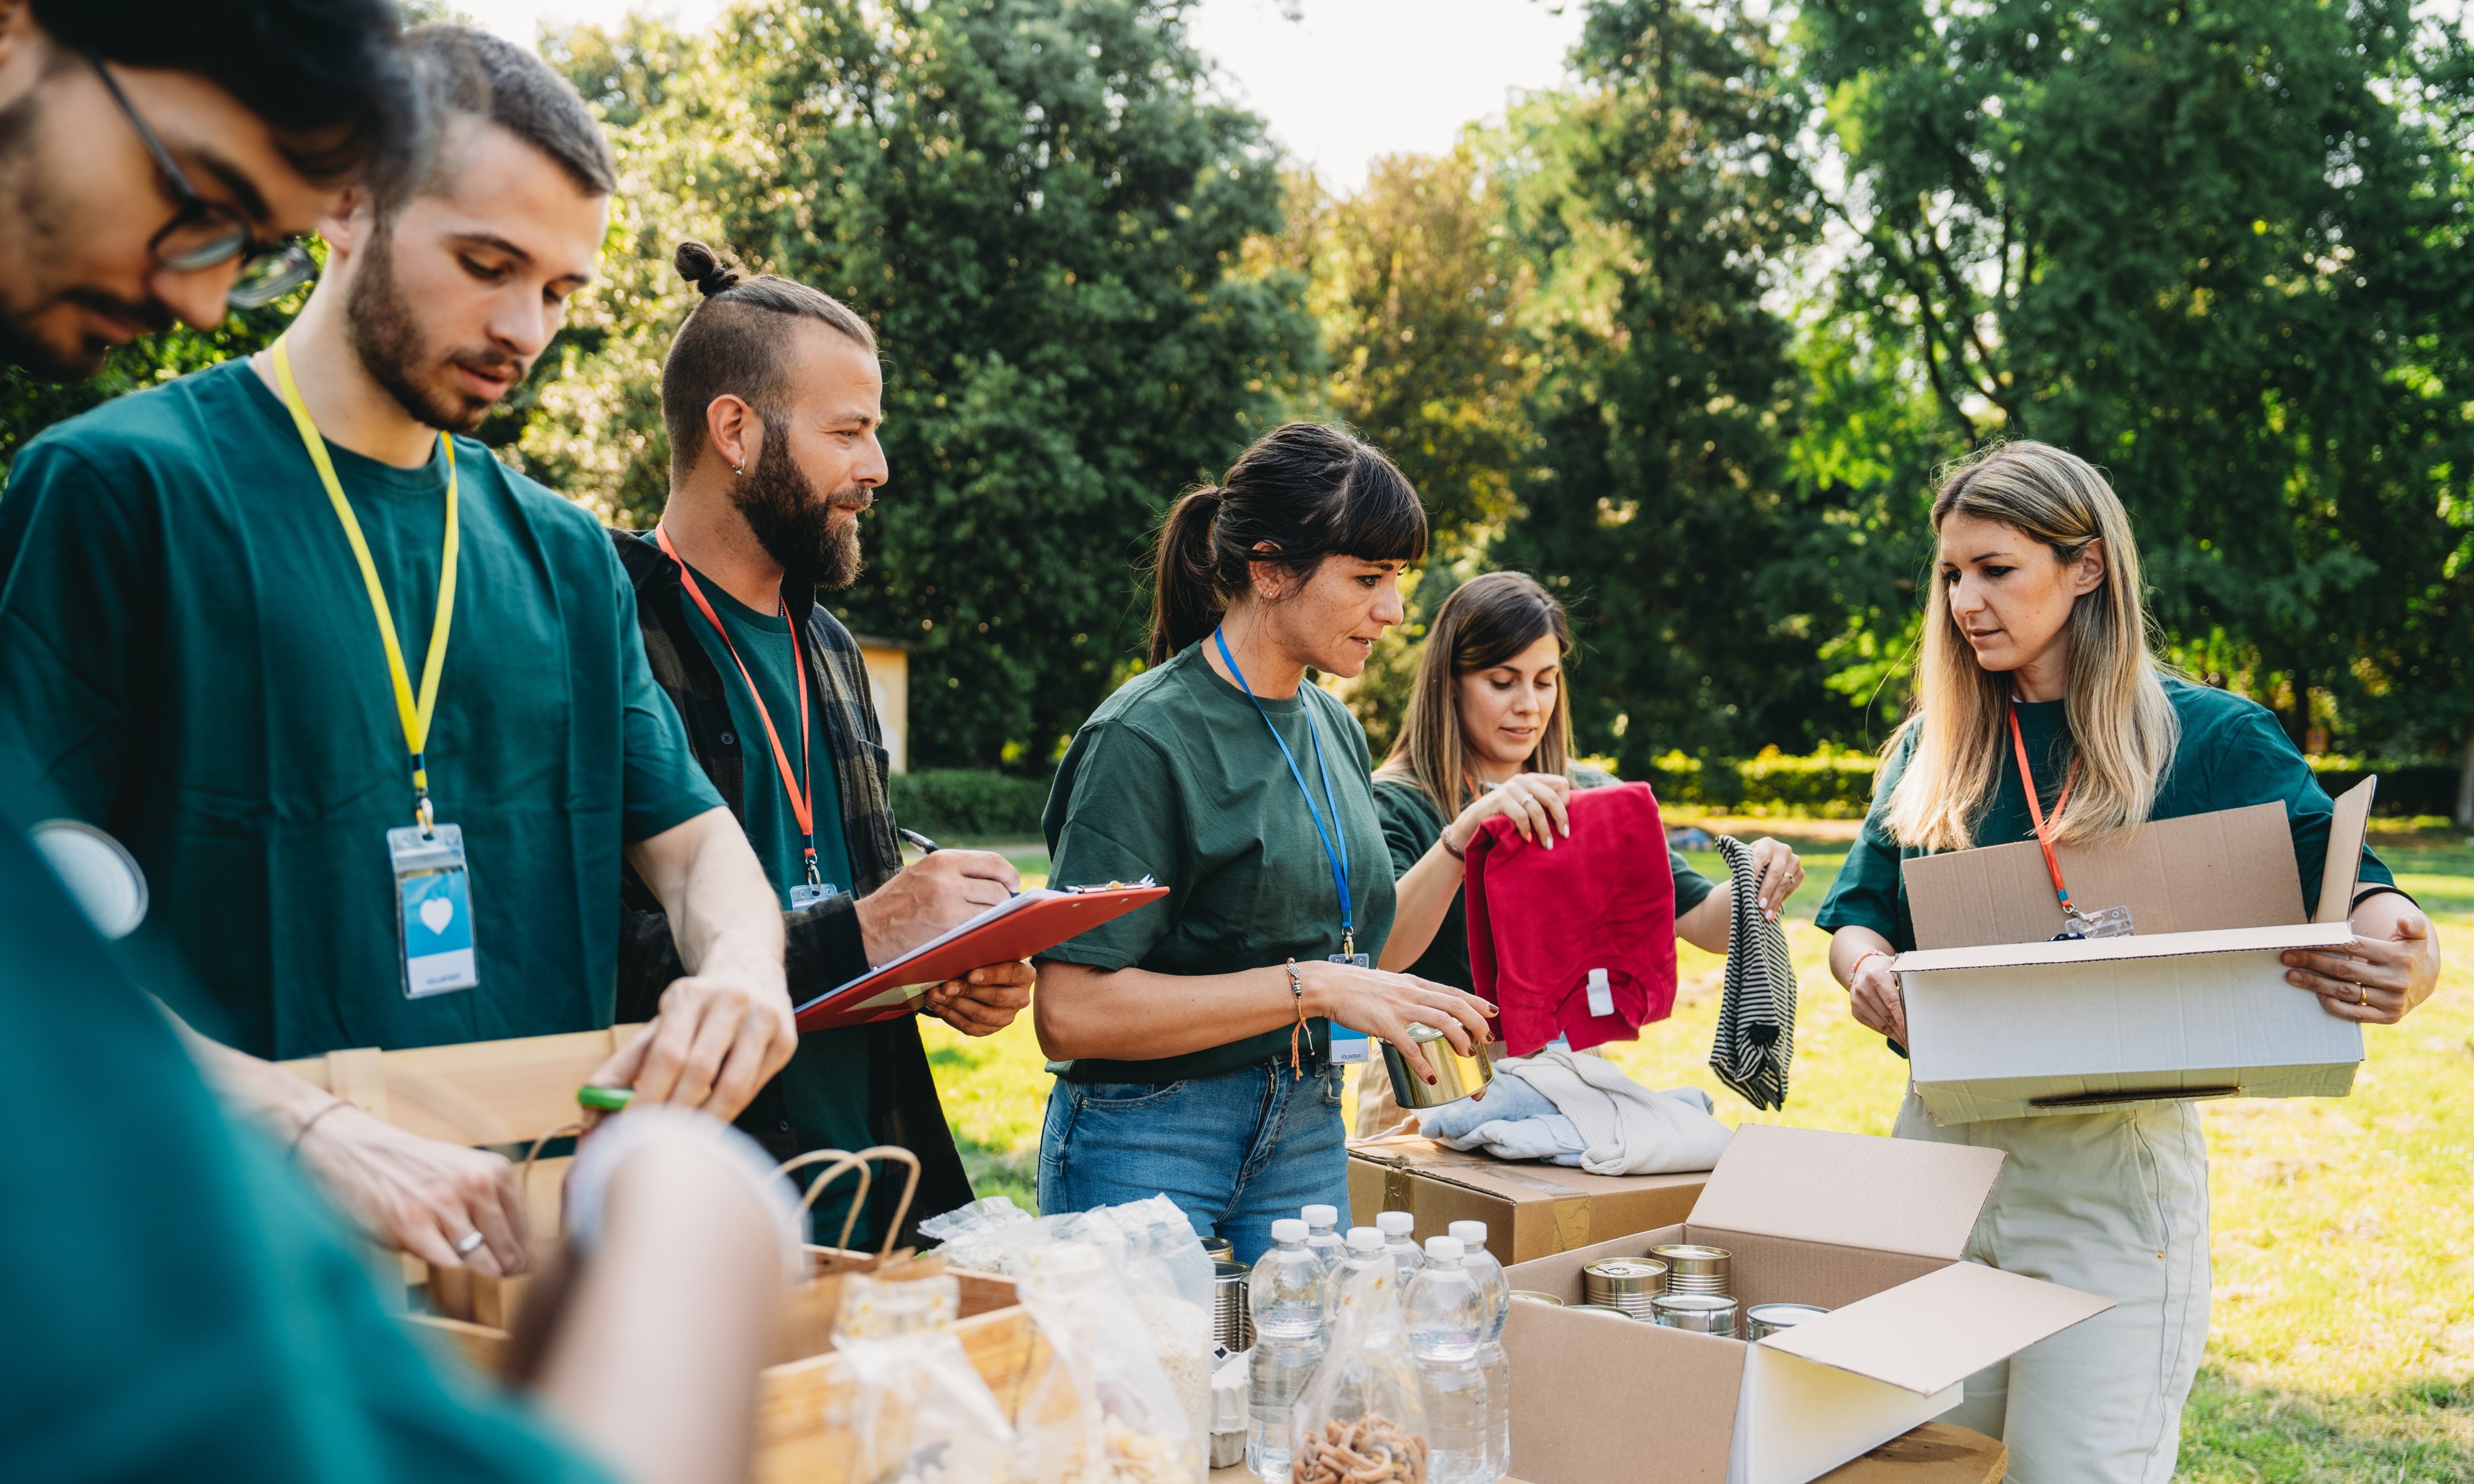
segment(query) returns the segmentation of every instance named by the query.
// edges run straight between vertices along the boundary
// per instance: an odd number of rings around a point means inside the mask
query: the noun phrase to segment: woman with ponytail
[[[1903,1049],[1908,1033],[1892,956],[1915,945],[1900,863],[1912,855],[2035,839],[2095,845],[2157,820],[2275,802],[2287,812],[2306,904],[2316,901],[2334,805],[2273,716],[2256,703],[2176,677],[2149,654],[2138,555],[2123,504],[2094,467],[2051,445],[2023,441],[1983,450],[1946,475],[1930,510],[1938,540],[1910,716],[1886,748],[1871,813],[1817,918],[1832,934],[1831,969],[1851,991],[1855,1017]],[[2206,1153],[2197,1109],[2188,1101],[1939,1127],[1910,1091],[1896,1120],[1897,1137],[2001,1148],[2001,1177],[1970,1240],[1970,1259],[2104,1296],[2117,1306],[1971,1378],[1954,1420],[2006,1440],[2016,1484],[2166,1484],[2175,1470],[2181,1411],[2205,1345],[2210,1289]],[[2432,993],[2440,966],[2429,921],[2366,849],[2351,915],[2355,940],[2342,950],[2285,953],[2291,983],[2342,1019],[2391,1023]]]
[[[1079,730],[1061,766],[1044,820],[1055,885],[1153,878],[1172,895],[1044,954],[1032,1009],[1042,1049],[1058,1063],[1042,1136],[1038,1195],[1044,1212],[1071,1211],[1168,1193],[1202,1233],[1225,1236],[1246,1263],[1270,1246],[1269,1224],[1313,1203],[1347,1209],[1342,1067],[1332,1060],[1332,1025],[1393,1041],[1422,1075],[1430,1066],[1407,1030],[1414,1021],[1442,1031],[1464,1055],[1489,1039],[1484,1002],[1456,989],[1376,969],[1395,909],[1392,864],[1370,795],[1368,741],[1353,716],[1308,674],[1358,675],[1379,635],[1402,618],[1397,575],[1426,549],[1426,522],[1414,490],[1388,459],[1344,432],[1293,422],[1258,440],[1215,486],[1186,494],[1172,512],[1159,538],[1149,668],[1111,696]]]

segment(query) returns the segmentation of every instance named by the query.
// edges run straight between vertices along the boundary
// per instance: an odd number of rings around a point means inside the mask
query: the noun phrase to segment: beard
[[[769,421],[756,465],[733,488],[733,502],[768,556],[796,580],[830,592],[842,592],[855,583],[863,566],[856,514],[873,504],[873,491],[854,485],[826,497],[789,456],[787,434]],[[844,509],[855,513],[847,522],[836,522],[835,515]]]
[[[392,230],[382,222],[376,227],[354,274],[347,301],[347,331],[353,349],[365,368],[411,418],[430,427],[457,433],[473,433],[497,405],[497,396],[476,396],[450,382],[450,369],[459,366],[496,374],[512,370],[516,386],[529,369],[529,363],[495,347],[450,350],[432,357],[394,273]]]

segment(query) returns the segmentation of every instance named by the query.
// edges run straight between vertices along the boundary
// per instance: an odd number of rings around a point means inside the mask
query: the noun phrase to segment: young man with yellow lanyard
[[[269,1122],[365,1228],[430,1259],[514,1270],[524,1262],[521,1205],[486,1157],[406,1139],[253,1060],[581,1031],[612,1023],[622,858],[670,909],[689,973],[667,990],[657,1029],[595,1079],[731,1117],[788,1058],[794,1045],[778,912],[744,836],[689,754],[677,714],[646,673],[628,586],[589,514],[506,468],[467,434],[520,382],[594,271],[615,176],[607,142],[577,94],[531,54],[463,27],[423,27],[405,44],[442,113],[420,167],[348,194],[319,227],[330,247],[324,279],[275,348],[121,399],[49,431],[17,456],[0,521],[0,768],[130,847],[153,887],[153,928],[179,949],[204,992],[173,1006],[230,1049],[204,1048],[209,1072]]]

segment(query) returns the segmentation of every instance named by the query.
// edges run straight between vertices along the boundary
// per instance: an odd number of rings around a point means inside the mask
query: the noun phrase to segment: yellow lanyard
[[[434,823],[427,792],[424,754],[449,640],[456,586],[459,536],[454,451],[449,434],[440,431],[441,453],[447,467],[444,549],[436,612],[416,702],[390,609],[364,535],[340,485],[324,440],[301,397],[290,369],[284,337],[272,346],[271,360],[282,396],[356,559],[380,636],[410,756],[415,796],[415,816],[425,838]]]

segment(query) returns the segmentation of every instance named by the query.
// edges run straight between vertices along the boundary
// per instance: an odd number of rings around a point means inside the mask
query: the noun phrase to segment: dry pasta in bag
[[[1038,1484],[1200,1484],[1206,1472],[1207,1433],[1197,1428],[1159,1363],[1127,1286],[1097,1247],[1060,1240],[1041,1250],[1020,1281],[1020,1301],[1054,1351],[1054,1360],[1028,1389],[1016,1415],[1023,1441],[1024,1479]]]
[[[1383,1261],[1352,1275],[1346,1266],[1335,1273],[1335,1281],[1347,1279],[1335,1303],[1332,1344],[1293,1411],[1291,1484],[1426,1484],[1428,1441],[1419,1377],[1403,1327],[1398,1276],[1391,1264]]]

